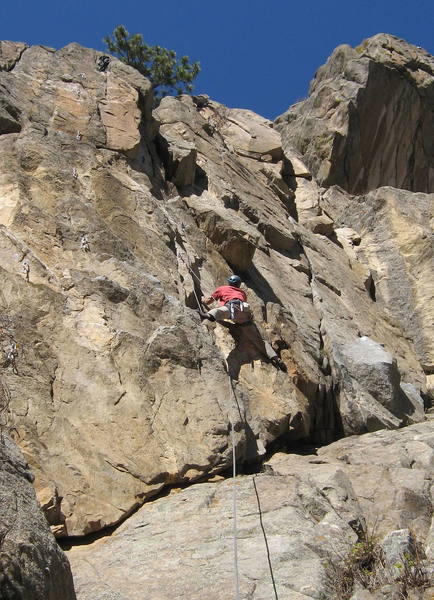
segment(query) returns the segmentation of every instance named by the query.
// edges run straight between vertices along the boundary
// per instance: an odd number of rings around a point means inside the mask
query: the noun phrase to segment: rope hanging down
[[[232,509],[233,513],[233,546],[234,568],[234,586],[235,600],[240,600],[239,570],[238,565],[238,544],[237,521],[237,498],[236,475],[236,447],[235,438],[234,421],[230,414],[232,405],[233,393],[233,386],[231,378],[226,364],[226,372],[228,373],[229,389],[229,406],[228,414],[231,431],[232,459],[232,501],[233,505]],[[193,278],[201,285],[201,281],[197,275],[193,271],[187,252],[185,252],[185,259],[180,252],[178,255],[182,262],[186,265],[187,269]],[[168,219],[175,227],[181,238],[183,237],[178,225],[171,217],[165,209],[163,209]],[[197,295],[194,279],[193,282],[193,291],[199,311],[202,310],[202,305]]]
[[[238,546],[237,542],[238,538],[237,529],[237,500],[236,477],[236,450],[235,439],[234,422],[230,415],[229,415],[231,430],[232,454],[233,469],[232,476],[232,488],[233,510],[233,541],[234,563],[234,574],[235,596],[236,600],[240,600],[239,580],[238,557]],[[233,395],[232,380],[228,374],[229,386],[229,406],[232,407],[232,393]]]
[[[238,545],[237,516],[236,453],[234,422],[228,411],[231,430],[232,458],[233,467],[232,472],[232,489],[233,511],[233,545],[234,567],[234,580],[235,600],[240,600],[239,570],[238,565]],[[178,255],[187,268],[192,277],[201,285],[201,280],[193,271],[187,252],[185,252],[185,259],[180,253]],[[97,66],[98,70],[102,72],[106,70],[110,62],[110,58],[106,56],[101,56],[98,61]],[[233,385],[232,380],[227,369],[229,385],[229,411],[231,410],[233,394]],[[168,213],[164,207],[163,211],[170,222],[174,225],[177,232],[181,238],[183,237],[178,224]],[[277,599],[277,593],[270,562],[268,545],[264,530],[264,535],[272,578],[275,595]],[[86,236],[82,236],[80,247],[86,251],[90,250]],[[197,295],[194,281],[193,284],[193,291],[199,311],[202,309],[202,305]],[[79,129],[75,136],[77,141],[82,141],[83,135]],[[74,179],[78,178],[78,172],[74,166],[72,173]],[[259,505],[259,499],[254,481],[255,490]],[[82,80],[86,78],[85,74],[81,73]],[[182,223],[181,227],[184,232],[185,227]],[[261,518],[261,526],[263,527],[262,522]],[[26,274],[28,278],[28,270]]]
[[[237,404],[241,420],[242,417],[236,396],[233,389],[233,383],[229,373],[229,368],[225,361],[229,385],[229,398],[228,415],[231,431],[232,459],[232,478],[233,544],[234,572],[234,586],[235,600],[240,600],[240,587],[238,557],[238,531],[237,516],[236,455],[236,447],[235,438],[234,421],[231,415],[233,403],[233,399]],[[260,522],[266,547],[268,562],[273,588],[275,599],[278,600],[277,590],[272,567],[268,542],[262,519],[262,514],[258,491],[255,480],[253,477],[253,482],[258,505]],[[201,280],[193,271],[187,252],[185,250],[185,259],[180,252],[178,256],[186,266],[192,277],[201,285]],[[180,227],[176,221],[170,216],[165,208],[163,208],[165,215],[175,228],[179,236],[183,239],[183,233],[186,227],[181,223],[182,234],[180,231]],[[193,280],[193,291],[199,311],[203,308],[197,295],[195,285]]]
[[[194,277],[201,283],[199,279],[193,271],[190,265],[190,261],[186,252],[186,259],[183,258],[182,254],[178,254],[178,255],[181,260],[186,266],[188,270],[191,274]],[[199,310],[202,310],[202,305],[197,295],[195,285],[193,281],[193,293],[195,297],[197,305]]]

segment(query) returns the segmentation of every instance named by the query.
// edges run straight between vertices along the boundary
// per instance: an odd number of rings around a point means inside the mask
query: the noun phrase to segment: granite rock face
[[[434,339],[432,333],[432,324],[434,320],[434,284],[433,277],[434,255],[433,236],[434,194],[414,193],[387,187],[382,187],[363,196],[352,197],[336,187],[332,187],[323,193],[320,202],[322,208],[334,221],[338,238],[350,257],[365,265],[370,275],[369,285],[376,302],[380,303],[391,320],[400,326],[413,343],[425,372],[429,374],[434,371]],[[343,229],[352,229],[353,239],[339,238]]]
[[[295,147],[300,153],[317,181],[326,187],[336,184],[353,194],[361,194],[382,186],[390,186],[416,192],[434,192],[434,146],[432,134],[434,123],[432,107],[434,90],[434,58],[425,51],[391,35],[377,34],[354,49],[346,45],[339,46],[324,65],[316,73],[307,99],[293,106],[277,120],[277,128],[282,133],[283,149]]]
[[[4,600],[60,600],[76,600],[70,567],[67,559],[58,546],[50,530],[47,522],[38,504],[32,484],[33,476],[21,454],[8,436],[1,430],[0,435],[0,597]]]
[[[397,431],[382,431],[344,439],[318,451],[317,455],[276,454],[265,464],[265,473],[237,478],[236,486],[238,513],[238,558],[241,599],[266,600],[277,597],[283,600],[322,599],[334,598],[334,583],[327,571],[327,565],[346,555],[363,536],[363,532],[373,532],[389,551],[389,558],[398,550],[389,543],[398,530],[411,530],[423,547],[427,548],[432,520],[432,497],[434,470],[434,422],[430,421]],[[144,594],[164,600],[205,597],[210,600],[223,600],[233,595],[234,584],[232,498],[232,479],[194,485],[171,495],[146,504],[111,536],[86,547],[76,546],[69,553],[79,600],[101,600],[105,598],[139,600]],[[430,599],[433,588],[420,598]]]
[[[402,302],[395,289],[376,280],[364,227],[341,215],[343,204],[326,196],[298,151],[282,144],[272,123],[248,111],[226,108],[204,96],[165,98],[153,112],[150,82],[114,58],[105,72],[97,71],[98,52],[72,44],[58,51],[3,42],[0,51],[0,161],[0,290],[1,344],[5,357],[1,374],[8,387],[19,444],[35,472],[38,497],[57,537],[80,536],[117,523],[166,486],[190,482],[226,470],[231,463],[230,422],[235,423],[237,459],[241,462],[258,460],[275,440],[327,443],[342,435],[399,427],[424,419],[421,396],[426,396],[429,342],[423,319],[409,336],[410,320],[399,319]],[[246,340],[231,328],[199,321],[196,298],[210,294],[232,271],[241,274],[258,329],[258,341]],[[368,366],[354,360],[353,349],[366,341],[388,357]],[[270,342],[285,363],[287,372],[277,371],[266,358],[262,338]],[[365,253],[358,255],[339,233],[344,228],[347,240],[360,240]],[[392,252],[405,254],[405,245],[399,240]],[[426,290],[417,300],[426,307]],[[429,251],[421,243],[418,257]]]

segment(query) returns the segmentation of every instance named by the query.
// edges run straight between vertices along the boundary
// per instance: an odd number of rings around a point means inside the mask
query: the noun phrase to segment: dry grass
[[[430,585],[430,580],[425,559],[421,545],[415,542],[413,555],[404,555],[399,563],[391,566],[386,563],[383,551],[375,537],[364,533],[359,541],[354,545],[346,556],[339,557],[330,561],[326,565],[326,586],[330,600],[350,600],[356,587],[372,591],[380,589],[384,586],[393,585],[400,597],[404,600],[409,597],[410,592],[422,590]]]

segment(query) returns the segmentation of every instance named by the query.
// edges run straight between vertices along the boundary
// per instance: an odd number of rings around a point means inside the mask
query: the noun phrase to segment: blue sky
[[[204,93],[231,107],[249,108],[269,118],[274,118],[286,110],[288,106],[306,96],[309,83],[318,67],[323,63],[337,45],[344,43],[356,46],[364,39],[380,32],[392,33],[422,47],[434,55],[434,0],[313,0],[309,1],[271,0],[266,1],[250,0],[162,0],[156,1],[114,0],[4,0],[0,6],[0,38],[59,48],[73,41],[98,49],[103,49],[102,37],[112,31],[116,25],[123,24],[130,33],[142,33],[148,44],[159,44],[201,62],[202,72],[196,81],[195,92]]]

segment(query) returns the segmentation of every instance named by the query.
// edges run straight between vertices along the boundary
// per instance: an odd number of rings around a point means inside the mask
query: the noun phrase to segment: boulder
[[[0,578],[1,598],[5,600],[24,598],[31,600],[76,600],[69,562],[57,544],[37,501],[32,485],[33,475],[19,450],[5,432],[0,431]]]
[[[408,423],[409,418],[423,421],[425,417],[420,405],[421,399],[419,395],[416,399],[417,392],[413,385],[409,390],[409,394],[405,394],[406,385],[400,386],[400,376],[396,361],[380,344],[365,336],[347,343],[341,349],[340,356],[335,356],[335,363],[339,368],[341,375],[340,381],[350,405],[340,405],[345,430],[349,425],[350,431],[362,432],[366,426],[371,432],[386,425],[390,427],[397,427]],[[357,425],[357,411],[360,415],[360,421]]]

